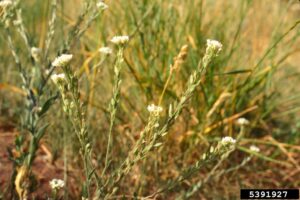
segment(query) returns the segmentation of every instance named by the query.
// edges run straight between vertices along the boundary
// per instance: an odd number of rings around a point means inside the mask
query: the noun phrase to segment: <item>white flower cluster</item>
[[[112,49],[108,47],[101,47],[98,51],[101,53],[108,55],[108,54],[112,54]]]
[[[257,152],[260,152],[260,150],[257,146],[253,145],[251,145],[250,148],[251,151],[259,153]]]
[[[114,36],[111,40],[111,42],[117,45],[125,45],[129,40],[129,36]]]
[[[65,78],[65,74],[55,74],[51,75],[51,77],[52,81],[56,84],[60,81],[64,80]]]
[[[229,136],[225,136],[227,137],[223,137],[221,141],[221,144],[226,145],[234,145],[236,142],[236,140]]]
[[[69,64],[73,57],[73,55],[71,54],[62,54],[62,55],[58,57],[52,62],[52,66],[57,67],[64,67]]]
[[[240,118],[237,120],[237,124],[242,126],[247,125],[249,125],[250,122],[245,118]]]
[[[64,187],[65,184],[63,180],[59,179],[52,179],[49,183],[52,189],[55,190],[59,189]]]
[[[217,56],[218,54],[222,49],[223,45],[218,41],[217,40],[207,39],[207,50],[205,51],[213,51]]]
[[[223,137],[219,142],[217,148],[216,147],[216,152],[220,153],[218,154],[224,154],[221,156],[226,156],[226,152],[233,150],[236,143],[236,140],[229,136],[225,136],[227,137]],[[213,148],[210,152],[212,153],[214,150]]]
[[[108,8],[108,5],[101,1],[99,1],[96,5],[98,9],[104,10]]]
[[[158,114],[163,111],[163,108],[159,106],[157,106],[153,104],[149,105],[148,104],[147,110],[151,113],[157,113]]]
[[[3,8],[7,7],[12,5],[12,1],[10,0],[2,0],[4,1],[0,1],[0,7]]]

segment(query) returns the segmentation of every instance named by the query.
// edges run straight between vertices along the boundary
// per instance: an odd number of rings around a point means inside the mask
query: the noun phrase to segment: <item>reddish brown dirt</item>
[[[32,168],[32,171],[37,182],[35,191],[30,194],[29,199],[33,199],[40,200],[47,199],[51,194],[51,190],[48,182],[54,178],[58,178],[63,179],[64,170],[63,169],[63,164],[62,160],[58,160],[51,164],[51,154],[46,145],[41,142],[40,147],[42,147],[38,150],[37,155]],[[0,125],[0,198],[2,194],[5,199],[11,199],[10,189],[10,179],[13,171],[12,167],[13,167],[12,163],[9,159],[7,148],[14,148],[14,138],[18,132],[10,125]],[[79,188],[76,188],[75,185],[76,180],[80,177],[80,172],[76,172],[72,171],[68,171],[68,190],[70,199],[76,199],[71,196],[78,194]],[[61,191],[61,197],[63,192]]]
[[[0,126],[0,190],[1,193],[5,192],[8,189],[10,177],[12,172],[12,163],[8,158],[7,147],[8,147],[12,146],[13,142],[13,138],[14,134],[12,131],[12,127],[8,125],[4,126]]]

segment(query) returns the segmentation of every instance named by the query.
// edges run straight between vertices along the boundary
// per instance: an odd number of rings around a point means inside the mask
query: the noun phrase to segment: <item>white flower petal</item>
[[[257,146],[253,145],[251,145],[250,148],[251,151],[256,152],[260,152],[260,150]]]
[[[107,54],[112,54],[112,49],[108,47],[102,47],[98,50],[100,53]]]
[[[217,55],[218,55],[220,51],[221,51],[223,46],[219,41],[210,39],[207,39],[207,47],[206,51],[209,52],[213,51],[211,52],[213,52]]]
[[[245,118],[239,118],[237,121],[238,124],[241,125],[248,125],[250,122]]]
[[[235,144],[236,142],[236,140],[229,136],[225,136],[227,137],[223,137],[221,141],[222,144],[224,145],[231,144]]]
[[[163,111],[163,108],[159,106],[157,106],[153,104],[152,104],[148,106],[147,109],[150,113],[159,113]]]
[[[51,77],[52,81],[56,84],[60,81],[65,79],[65,74],[55,74],[51,75]]]
[[[108,5],[101,1],[100,1],[96,4],[97,8],[98,8],[102,10],[104,10],[108,8]]]
[[[129,40],[129,36],[114,36],[111,40],[111,42],[118,45],[122,45],[126,44]]]
[[[63,67],[69,64],[73,57],[73,55],[71,54],[62,54],[62,55],[56,58],[52,63],[53,66],[56,67]]]
[[[63,188],[65,184],[63,180],[59,179],[52,179],[49,183],[52,189],[54,190],[58,189]]]

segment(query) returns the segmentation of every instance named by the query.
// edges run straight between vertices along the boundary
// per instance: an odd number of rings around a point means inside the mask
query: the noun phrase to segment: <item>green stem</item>
[[[102,177],[104,175],[109,165],[109,160],[112,144],[112,134],[113,128],[115,121],[117,108],[119,103],[120,95],[120,87],[121,81],[120,76],[120,72],[124,58],[123,57],[123,50],[124,50],[122,46],[119,46],[118,54],[117,55],[117,59],[114,68],[115,77],[114,78],[114,83],[113,96],[110,102],[109,108],[110,112],[110,126],[109,130],[107,147],[105,159],[105,165],[104,169],[102,173]]]

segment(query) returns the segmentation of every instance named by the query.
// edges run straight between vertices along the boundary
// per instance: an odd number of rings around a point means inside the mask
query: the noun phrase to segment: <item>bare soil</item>
[[[64,170],[63,167],[63,162],[60,158],[54,162],[51,161],[52,157],[50,152],[46,145],[42,141],[40,145],[41,148],[38,150],[36,158],[32,167],[32,173],[36,182],[36,186],[33,193],[31,193],[29,199],[33,199],[37,200],[41,199],[47,199],[51,193],[51,189],[48,182],[55,178],[63,179]],[[9,159],[8,148],[13,149],[14,145],[14,138],[18,132],[13,126],[8,124],[4,125],[2,124],[0,127],[0,199],[12,199],[11,194],[12,183],[10,182],[13,172],[13,162]],[[78,178],[80,179],[80,173],[75,173],[73,169],[73,171],[68,171],[68,195],[72,200],[75,194],[79,195],[78,194],[79,188],[75,188],[75,183]],[[62,193],[59,195],[63,196],[63,191],[59,191]]]

